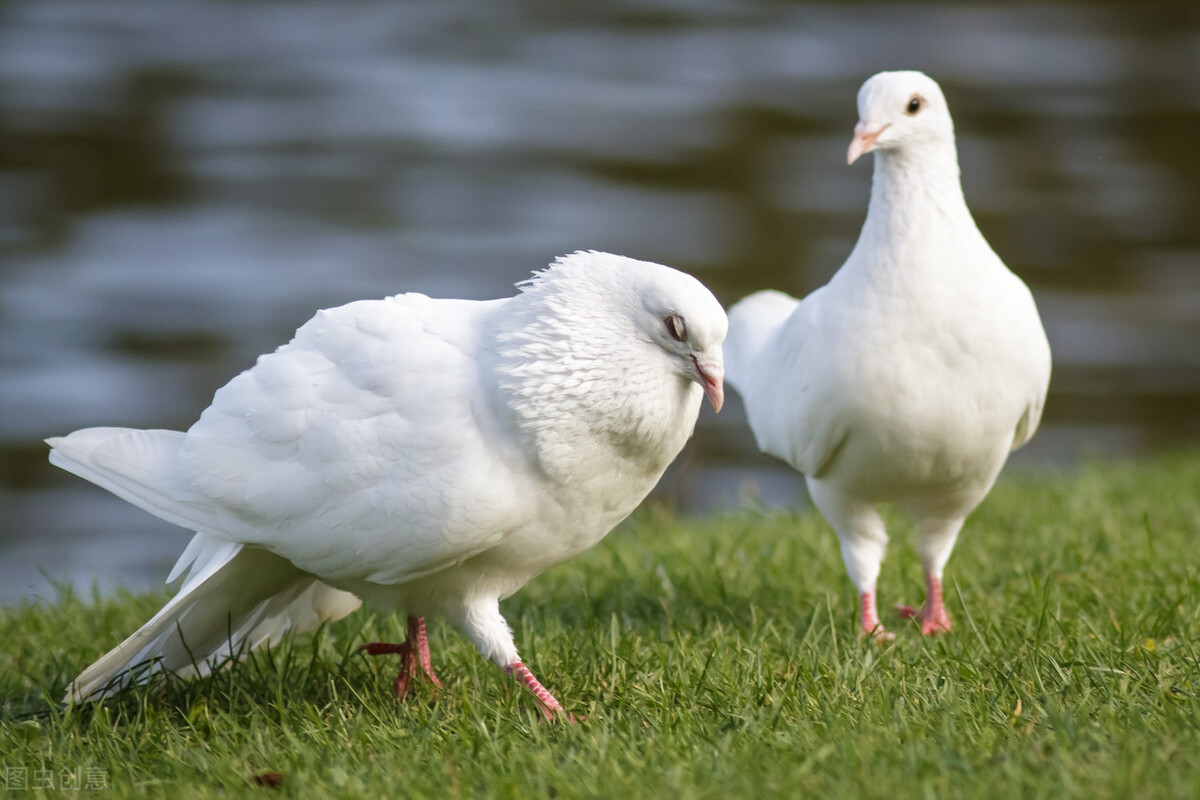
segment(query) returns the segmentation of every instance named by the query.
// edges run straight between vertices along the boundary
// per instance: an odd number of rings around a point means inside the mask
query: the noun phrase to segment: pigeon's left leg
[[[408,631],[406,640],[400,644],[381,642],[374,642],[362,645],[357,649],[364,650],[370,655],[396,654],[401,656],[401,668],[395,682],[394,686],[397,697],[404,697],[407,691],[409,678],[419,669],[439,689],[442,685],[432,669],[425,620],[423,616],[408,615],[407,619]]]
[[[482,654],[504,669],[507,674],[520,680],[533,694],[539,704],[539,709],[547,720],[565,719],[571,722],[577,721],[576,717],[566,712],[560,703],[522,662],[516,649],[511,630],[499,610],[498,601],[478,599],[465,612],[464,626],[468,635]]]
[[[915,618],[921,622],[922,635],[927,635],[948,632],[952,629],[952,624],[944,605],[941,578],[926,572],[927,595],[924,606],[919,610],[911,606],[901,605],[896,605],[896,611],[904,618]]]
[[[906,618],[915,618],[920,621],[923,636],[951,631],[952,625],[944,604],[942,580],[943,570],[965,519],[958,517],[949,519],[925,519],[917,521],[918,538],[918,549],[921,555],[927,590],[924,606],[919,610],[909,606],[897,606],[896,610]]]
[[[540,704],[540,709],[547,720],[554,720],[560,715],[565,715],[569,721],[575,722],[574,715],[565,714],[564,709],[554,696],[547,690],[527,667],[519,660],[514,660],[504,669],[508,674],[521,680],[534,695]]]

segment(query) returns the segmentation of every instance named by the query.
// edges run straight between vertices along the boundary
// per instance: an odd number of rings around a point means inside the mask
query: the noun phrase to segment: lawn
[[[72,675],[155,612],[165,595],[78,600],[0,610],[0,769],[13,797],[32,795],[34,785],[81,786],[102,797],[619,797],[624,798],[907,797],[1200,797],[1200,454],[1135,463],[1090,464],[1064,472],[1009,474],[968,522],[947,570],[947,602],[957,628],[943,638],[923,639],[913,624],[885,611],[896,642],[879,646],[856,636],[856,601],[833,534],[815,513],[750,512],[690,521],[650,507],[586,555],[551,571],[503,604],[525,661],[583,723],[543,723],[530,697],[444,624],[430,626],[434,665],[446,686],[439,691],[420,681],[404,703],[391,696],[395,660],[354,652],[362,641],[403,638],[403,620],[360,612],[313,635],[298,637],[209,678],[136,689],[102,705],[63,711],[56,703]],[[893,543],[880,585],[881,605],[921,601],[921,571],[902,521],[893,520]]]

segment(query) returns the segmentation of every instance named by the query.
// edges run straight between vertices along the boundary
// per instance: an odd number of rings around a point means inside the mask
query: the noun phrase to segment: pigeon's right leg
[[[894,634],[885,630],[878,616],[876,597],[876,584],[888,539],[886,529],[881,516],[873,505],[853,499],[815,479],[808,479],[808,488],[814,503],[825,518],[834,528],[839,538],[844,562],[849,576],[860,593],[860,631],[865,636],[872,636],[878,640],[894,639]]]
[[[383,642],[374,642],[362,645],[357,649],[366,651],[368,655],[396,654],[401,656],[401,667],[394,685],[396,696],[402,698],[406,695],[409,678],[419,669],[439,689],[442,685],[432,669],[425,620],[423,616],[408,615],[407,619],[408,631],[406,640],[399,644]]]

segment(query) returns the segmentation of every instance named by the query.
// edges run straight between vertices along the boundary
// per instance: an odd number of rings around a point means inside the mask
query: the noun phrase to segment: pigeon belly
[[[839,355],[823,363],[834,394],[842,402],[840,446],[820,477],[832,479],[847,490],[873,502],[895,502],[956,489],[970,493],[986,491],[1003,465],[1012,444],[1014,430],[1029,401],[1024,387],[1022,342],[1011,337],[1006,322],[989,313],[986,301],[938,305],[939,310],[914,315],[909,307],[899,320],[878,306],[845,315],[844,323],[857,330],[857,336],[830,335]]]
[[[400,583],[386,584],[353,578],[326,581],[336,587],[355,594],[376,610],[436,616],[461,624],[474,600],[479,597],[508,598],[545,570],[564,562],[595,545],[618,523],[632,511],[632,506],[604,510],[594,508],[590,514],[577,506],[564,504],[545,494],[538,505],[538,512],[507,530],[496,545],[457,564],[449,565],[437,572]]]

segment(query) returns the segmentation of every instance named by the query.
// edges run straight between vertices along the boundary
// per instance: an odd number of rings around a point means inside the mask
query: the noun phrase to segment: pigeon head
[[[594,344],[605,349],[606,359],[627,357],[659,363],[661,369],[697,384],[717,411],[725,401],[725,361],[721,349],[728,326],[725,310],[711,292],[696,278],[667,266],[597,251],[582,251],[563,256],[522,289],[529,291],[546,290],[561,313],[594,331]]]
[[[724,369],[722,347],[729,323],[722,308],[711,292],[691,276],[671,269],[643,262],[639,291],[640,303],[634,306],[633,321],[639,335],[663,352],[678,374],[698,384],[715,410],[719,412],[723,404],[723,387]]]
[[[867,152],[914,151],[931,146],[938,147],[948,143],[953,153],[953,125],[945,99],[938,84],[922,72],[914,71],[879,72],[864,83],[858,94],[859,119],[847,155],[847,163],[852,164]]]
[[[716,410],[723,404],[724,365],[722,347],[729,323],[722,307],[712,293],[693,277],[670,267],[602,252],[582,251],[561,257],[532,279],[520,285],[523,295],[532,302],[527,313],[533,316],[510,333],[519,353],[534,348],[548,357],[542,358],[537,369],[548,374],[567,367],[588,373],[600,368],[615,370],[614,377],[632,378],[633,372],[649,367],[651,374],[673,374],[697,384]]]

